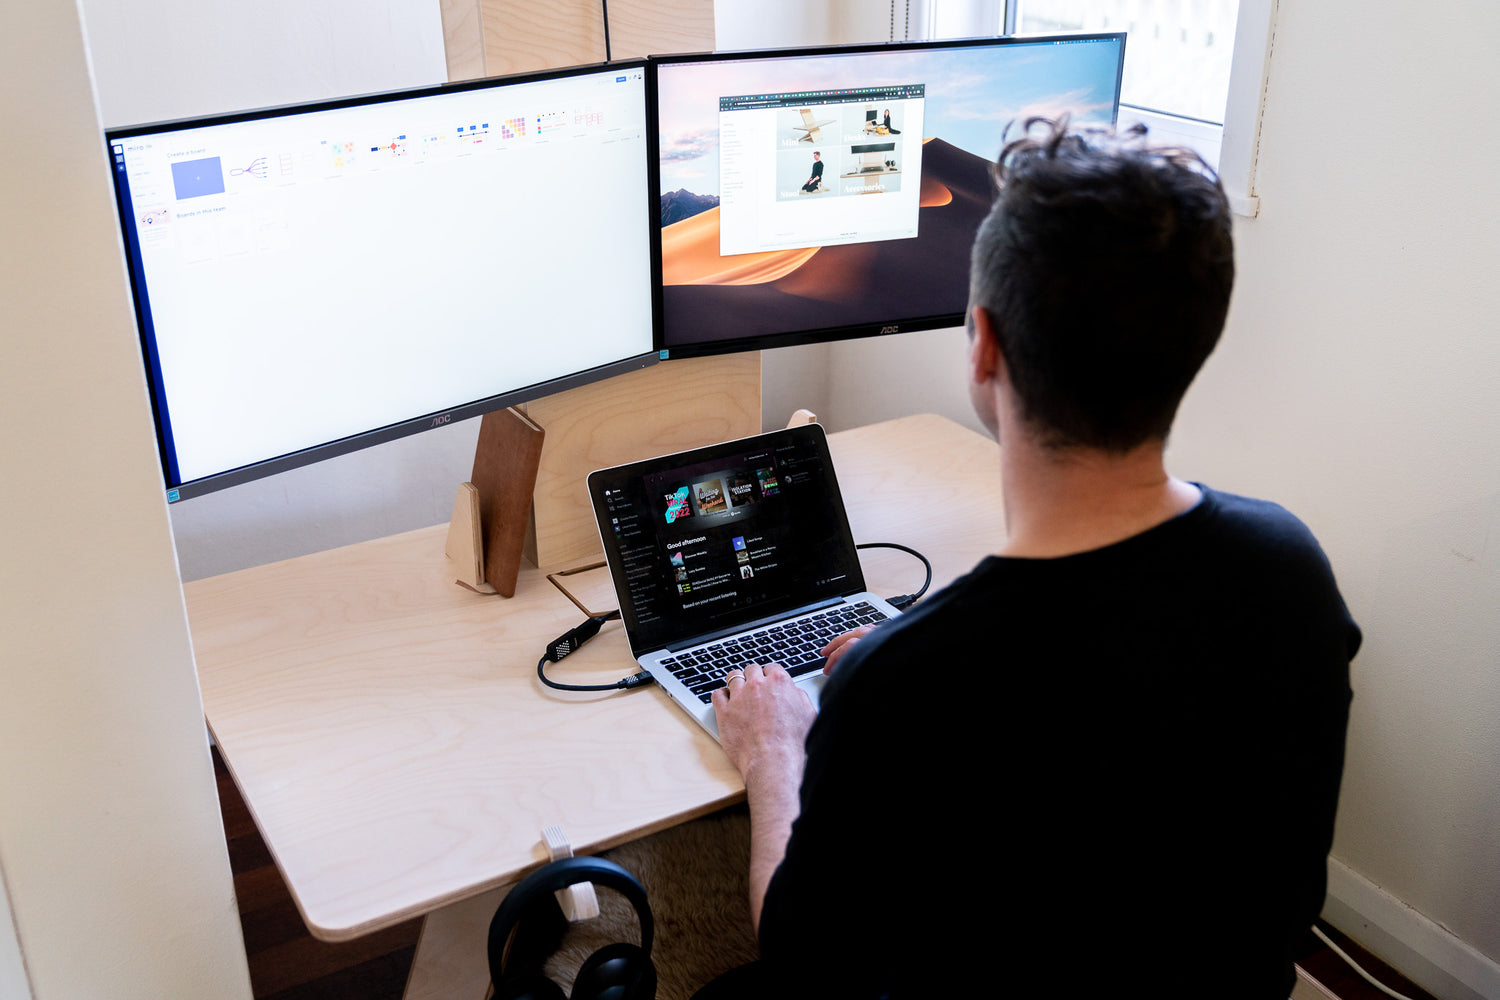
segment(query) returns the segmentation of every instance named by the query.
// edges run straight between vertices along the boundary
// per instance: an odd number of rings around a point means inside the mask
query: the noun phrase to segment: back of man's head
[[[1150,440],[1164,440],[1183,394],[1216,343],[1225,321],[1234,273],[1230,212],[1218,180],[1194,152],[1145,145],[1143,130],[1123,135],[1069,131],[1066,121],[1028,120],[1020,138],[1006,145],[994,169],[1001,191],[974,244],[971,274],[971,303],[988,312],[1023,419],[1042,444],[1056,448],[1086,447],[1124,453]]]

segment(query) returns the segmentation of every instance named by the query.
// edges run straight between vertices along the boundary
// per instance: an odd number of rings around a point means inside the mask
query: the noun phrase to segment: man
[[[807,194],[816,191],[820,186],[824,168],[819,151],[813,151],[813,159],[812,172],[807,182],[803,185],[801,190]]]
[[[967,366],[974,409],[998,441],[1007,532],[995,555],[900,619],[834,641],[819,715],[775,664],[734,673],[714,701],[723,747],[746,781],[751,819],[750,896],[763,962],[738,973],[748,996],[888,997],[1015,996],[1288,997],[1294,951],[1323,902],[1349,702],[1348,665],[1361,642],[1321,550],[1306,528],[1283,508],[1176,479],[1164,471],[1164,444],[1181,397],[1220,336],[1234,279],[1230,215],[1222,190],[1196,156],[1034,120],[999,158],[1000,194],[973,247]]]

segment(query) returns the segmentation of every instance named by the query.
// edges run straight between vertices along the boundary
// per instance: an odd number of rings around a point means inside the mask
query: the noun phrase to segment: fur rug
[[[647,891],[656,930],[652,958],[658,974],[657,1000],[686,1000],[715,976],[759,957],[750,922],[747,895],[749,843],[748,814],[742,805],[686,823],[604,853],[634,875]],[[609,889],[599,889],[601,917],[571,926],[560,949],[546,965],[547,974],[570,994],[574,976],[585,959],[596,950],[614,942],[639,943],[639,928],[635,914],[625,899]]]

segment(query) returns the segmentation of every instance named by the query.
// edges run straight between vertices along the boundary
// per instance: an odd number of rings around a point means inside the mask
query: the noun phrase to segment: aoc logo
[[[882,335],[894,334],[899,332],[899,325],[889,325],[881,328],[879,334]]]
[[[429,426],[431,428],[442,426],[450,423],[452,418],[452,414],[444,414],[434,418]]]

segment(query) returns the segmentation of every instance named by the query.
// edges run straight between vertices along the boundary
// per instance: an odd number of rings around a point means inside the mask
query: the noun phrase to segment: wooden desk
[[[560,824],[579,853],[595,853],[742,799],[744,787],[716,744],[657,689],[593,695],[552,692],[537,683],[534,667],[548,641],[580,622],[580,612],[535,569],[522,569],[514,599],[480,596],[454,585],[443,555],[444,525],[187,584],[185,590],[205,709],[211,730],[312,934],[339,942],[433,911],[419,948],[418,968],[484,963],[474,927],[494,910],[494,892],[547,859],[539,831]],[[857,542],[893,540],[920,549],[933,562],[935,588],[967,570],[1003,539],[997,448],[989,440],[940,417],[918,416],[831,435],[832,452]],[[552,675],[576,684],[615,680],[635,670],[619,623],[612,623],[579,652],[551,668]],[[862,552],[869,589],[885,594],[912,593],[921,583],[921,566],[901,552]],[[408,995],[428,995],[415,973]]]

